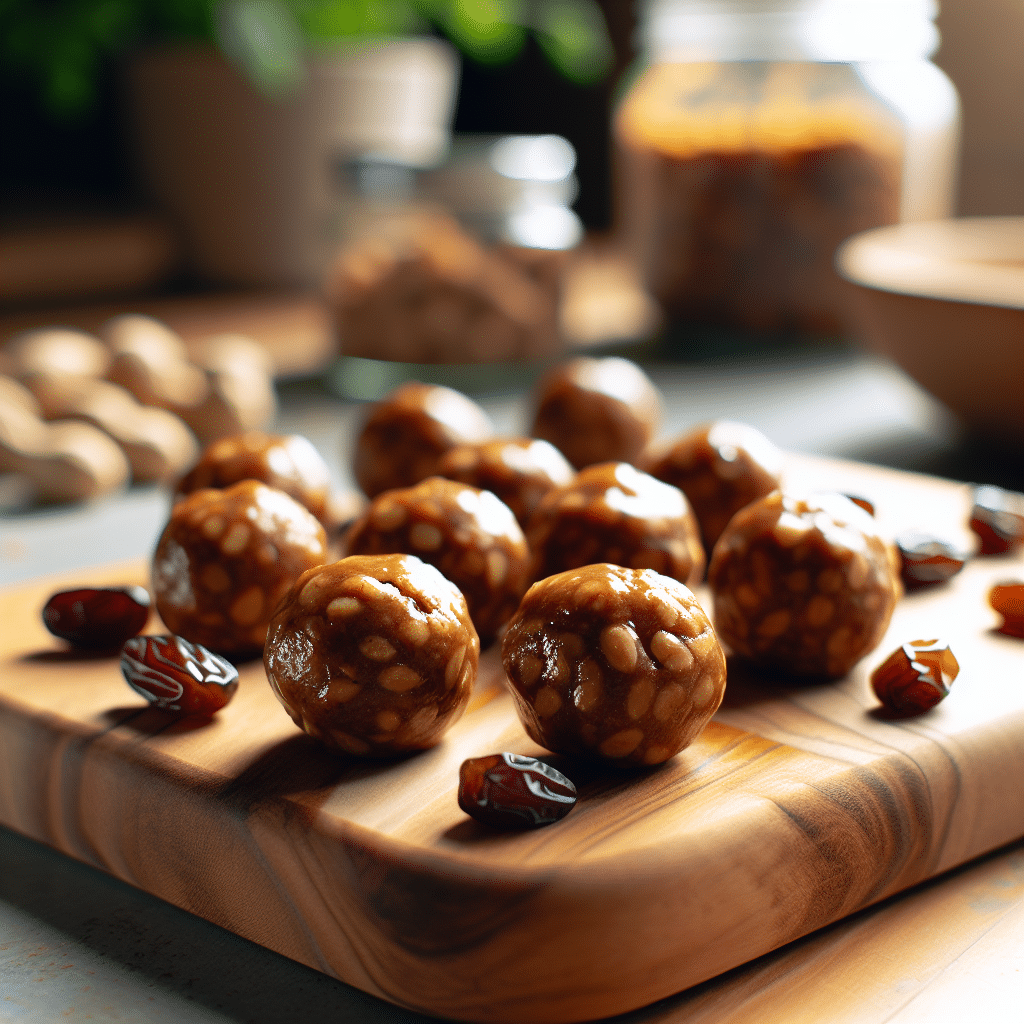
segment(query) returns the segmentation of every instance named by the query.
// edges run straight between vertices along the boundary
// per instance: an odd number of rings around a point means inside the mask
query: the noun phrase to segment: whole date
[[[230,662],[202,646],[173,635],[134,637],[125,643],[121,657],[121,671],[130,686],[157,707],[190,716],[207,717],[224,707],[232,698],[238,687],[238,671]]]
[[[105,588],[80,588],[57,592],[50,597],[42,611],[43,622],[50,633],[80,648],[95,650],[114,650],[145,628],[150,612],[150,598],[146,589],[140,586],[125,586]]]
[[[459,805],[468,815],[485,824],[501,829],[525,829],[548,825],[565,817],[576,803],[576,788],[570,780],[553,768],[537,759],[511,753],[499,753],[464,761],[460,768]]]

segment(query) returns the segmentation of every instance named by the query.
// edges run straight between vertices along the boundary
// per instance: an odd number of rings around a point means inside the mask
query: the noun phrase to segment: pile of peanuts
[[[35,499],[44,502],[87,501],[119,489],[132,480],[137,483],[168,483],[180,477],[197,459],[201,445],[231,434],[268,425],[277,411],[270,358],[259,344],[241,335],[217,335],[187,347],[181,337],[158,320],[135,314],[122,314],[107,321],[95,335],[61,326],[32,330],[15,337],[0,352],[0,473],[20,474]]]

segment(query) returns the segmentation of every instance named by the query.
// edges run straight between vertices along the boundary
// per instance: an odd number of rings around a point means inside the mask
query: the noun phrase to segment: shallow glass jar
[[[407,380],[444,384],[469,392],[502,391],[532,384],[542,365],[563,352],[562,306],[574,248],[583,238],[583,225],[570,206],[577,189],[575,148],[564,138],[553,135],[515,136],[455,135],[445,164],[421,171],[368,157],[343,167],[337,234],[342,242],[324,281],[324,294],[334,322],[340,354],[330,374],[332,387],[349,398],[377,399]]]
[[[642,6],[639,32],[644,51],[614,116],[617,227],[648,288],[671,319],[758,329],[838,334],[844,330],[844,290],[832,263],[837,244],[860,230],[891,223],[947,217],[952,211],[959,137],[959,103],[954,86],[928,58],[938,45],[932,0],[651,0]]]

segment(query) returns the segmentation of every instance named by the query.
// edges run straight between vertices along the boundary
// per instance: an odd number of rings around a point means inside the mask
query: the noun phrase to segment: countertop
[[[5,829],[0,829],[0,1021],[86,1020],[265,1022],[293,1019],[334,1019],[360,1024],[425,1021],[429,1018],[386,1004],[218,928]],[[837,1021],[910,1024],[1019,1019],[1024,978],[1024,840],[675,997],[618,1018],[620,1024],[681,1024],[689,1022]],[[785,449],[863,460],[903,469],[1022,488],[1021,454],[964,436],[948,415],[896,368],[846,348],[784,346],[709,358],[707,352],[636,350],[666,398],[665,436],[715,416],[751,422]],[[158,489],[137,489],[95,505],[0,517],[0,585],[148,554],[167,515],[167,496]],[[334,395],[319,375],[281,381],[279,430],[306,434],[326,457],[338,486],[350,486],[349,455],[361,405]],[[504,433],[523,432],[530,414],[522,391],[503,391],[500,380],[479,399]]]

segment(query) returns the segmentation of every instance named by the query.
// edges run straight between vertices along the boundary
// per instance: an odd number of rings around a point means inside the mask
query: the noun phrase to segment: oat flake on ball
[[[291,589],[271,622],[264,657],[265,670],[274,692],[296,724],[308,734],[336,751],[368,757],[391,757],[434,746],[466,708],[477,673],[480,643],[461,592],[435,568],[411,554],[352,556],[305,572]]]
[[[556,753],[589,755],[623,763],[654,765],[665,761],[693,742],[721,703],[726,683],[725,658],[709,619],[689,589],[680,582],[649,569],[638,570],[602,563],[567,571],[537,582],[527,593],[502,642],[502,659],[519,716],[530,737]]]

